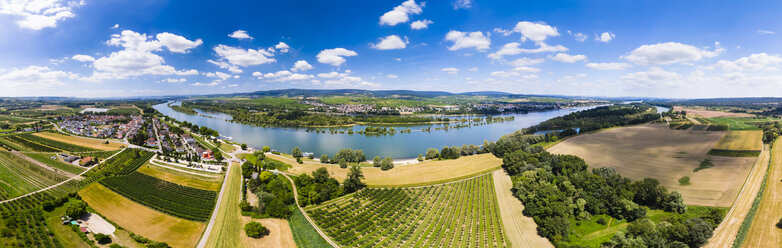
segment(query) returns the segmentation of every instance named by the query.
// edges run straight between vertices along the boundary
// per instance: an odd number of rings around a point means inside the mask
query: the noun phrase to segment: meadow
[[[0,199],[6,199],[11,198],[35,191],[57,183],[66,179],[65,177],[51,170],[43,168],[28,161],[10,152],[0,152]]]

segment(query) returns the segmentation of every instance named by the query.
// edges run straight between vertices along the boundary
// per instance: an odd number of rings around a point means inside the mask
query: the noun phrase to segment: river
[[[230,122],[231,116],[223,113],[209,113],[197,111],[203,115],[190,115],[175,111],[165,103],[152,106],[163,114],[181,121],[187,121],[196,125],[208,127],[217,131],[223,136],[231,137],[234,142],[243,143],[256,148],[267,146],[289,154],[293,147],[298,146],[305,152],[312,152],[318,157],[324,153],[333,156],[341,148],[362,149],[370,159],[376,155],[383,157],[388,156],[395,158],[414,158],[423,153],[430,147],[440,149],[445,146],[469,144],[481,145],[484,140],[495,141],[501,136],[539,123],[543,121],[577,111],[593,108],[598,106],[577,107],[565,109],[521,114],[497,115],[502,117],[514,116],[514,120],[477,126],[445,130],[433,130],[429,132],[417,131],[383,135],[339,134],[307,132],[305,128],[292,128],[262,127]],[[418,130],[427,125],[414,125],[410,126],[393,126],[398,130],[407,129]],[[363,126],[355,126],[354,130],[363,129]]]

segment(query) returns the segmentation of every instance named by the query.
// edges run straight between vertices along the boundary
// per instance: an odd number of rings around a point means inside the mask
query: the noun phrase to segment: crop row
[[[352,199],[339,199],[308,208],[308,212],[315,222],[336,242],[345,247],[507,247],[499,215],[492,177],[488,174],[483,176],[455,183],[417,188],[365,189],[354,194]]]
[[[24,134],[20,134],[19,136],[27,140],[48,146],[57,149],[65,151],[76,152],[82,152],[95,151],[97,150],[85,147],[67,143],[49,139],[33,135],[29,133]]]
[[[200,221],[204,221],[208,220],[214,207],[217,196],[217,192],[198,189],[180,185],[153,177],[138,172],[134,172],[124,176],[116,176],[103,178],[99,182],[108,188],[132,200],[162,212],[185,219]]]
[[[17,147],[14,149],[25,150],[33,151],[48,152],[57,152],[61,151],[54,148],[39,144],[22,138],[17,135],[12,135],[8,136],[1,137],[4,139],[23,147]]]

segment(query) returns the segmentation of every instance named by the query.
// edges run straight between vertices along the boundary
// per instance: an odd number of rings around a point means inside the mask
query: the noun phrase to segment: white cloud
[[[779,69],[776,66],[782,63],[782,58],[778,56],[771,55],[764,53],[758,53],[732,61],[721,60],[716,63],[716,65],[726,71],[775,71]]]
[[[521,21],[516,24],[514,31],[521,33],[522,37],[521,38],[522,42],[530,40],[536,43],[541,43],[549,37],[556,37],[560,35],[558,32],[556,27],[553,27],[544,23],[536,23],[525,21]]]
[[[582,42],[586,40],[588,38],[587,35],[579,32],[580,33],[576,33],[573,35],[574,39],[580,42]]]
[[[521,77],[525,79],[534,79],[538,76],[533,74],[542,71],[538,68],[523,66],[513,68],[509,71],[495,71],[489,74],[492,77],[499,77],[503,78],[516,77]]]
[[[757,30],[757,33],[763,35],[771,35],[776,34],[775,32],[767,30]]]
[[[579,61],[583,61],[587,59],[587,56],[583,55],[571,55],[564,53],[559,53],[554,56],[550,56],[551,59],[557,61],[565,63],[574,63]]]
[[[539,59],[535,59],[524,57],[517,59],[509,62],[507,63],[513,66],[520,67],[535,65],[544,62],[544,59],[538,58]]]
[[[533,67],[524,66],[520,66],[512,69],[514,71],[518,72],[533,73],[537,73],[541,71],[541,69]]]
[[[253,49],[244,49],[237,47],[233,47],[221,44],[214,47],[213,49],[217,55],[221,58],[217,61],[225,61],[232,65],[245,67],[276,62],[275,58],[269,58],[274,55],[266,50],[260,49],[257,50]]]
[[[274,48],[281,52],[282,53],[287,53],[289,51],[290,47],[290,46],[283,42],[279,42]]]
[[[504,36],[508,36],[514,32],[513,30],[508,30],[500,28],[495,28],[494,27],[493,32],[498,33]]]
[[[242,30],[237,30],[227,36],[233,38],[238,39],[253,39],[246,31]]]
[[[381,37],[379,42],[371,45],[372,48],[380,50],[404,49],[409,42],[408,40],[407,42],[407,37],[405,37],[405,40],[396,35],[390,35],[385,37]]]
[[[6,73],[0,74],[0,86],[4,89],[2,95],[6,95],[20,89],[31,87],[37,89],[54,85],[64,85],[63,80],[70,79],[75,79],[79,76],[73,73],[53,70],[47,67],[37,66],[29,66],[21,69],[15,68]]]
[[[309,70],[313,68],[313,66],[308,63],[308,62],[304,60],[300,60],[296,62],[291,70],[292,71],[296,72],[297,71],[305,71]]]
[[[69,0],[71,1],[59,0],[4,0],[0,2],[0,14],[16,16],[22,18],[15,23],[20,27],[35,30],[46,28],[56,27],[57,23],[66,19],[76,17],[72,9],[85,5],[85,1]]]
[[[91,62],[95,61],[95,57],[94,59],[93,57],[88,55],[77,54],[73,56],[72,55],[71,59],[81,62]]]
[[[204,75],[208,77],[214,77],[222,79],[220,80],[225,80],[230,78],[233,77],[229,74],[217,71],[218,72],[213,72],[205,73]]]
[[[673,72],[669,72],[659,67],[651,67],[648,71],[644,71],[627,74],[621,77],[623,79],[628,82],[636,83],[648,87],[652,87],[655,85],[672,85],[675,80],[681,78],[680,74]]]
[[[423,20],[418,20],[411,23],[411,27],[413,30],[417,30],[424,29],[428,28],[428,25],[433,23],[433,21],[425,19]]]
[[[197,82],[190,85],[194,86],[214,86],[218,85],[218,82],[216,81],[214,81],[210,83],[205,83]]]
[[[392,26],[396,25],[400,23],[404,23],[409,21],[409,15],[418,14],[422,13],[422,9],[426,3],[416,4],[414,0],[409,0],[402,3],[401,5],[394,7],[394,9],[384,14],[380,17],[380,24]]]
[[[660,65],[699,61],[705,58],[707,59],[715,57],[724,51],[724,49],[720,47],[718,42],[714,44],[716,45],[715,51],[709,51],[685,44],[674,42],[668,42],[666,43],[659,43],[651,45],[642,45],[631,52],[627,55],[619,57],[621,58],[638,64],[651,65]]]
[[[231,65],[230,63],[223,61],[208,60],[206,61],[213,64],[223,69],[226,69],[232,72],[233,73],[241,73],[244,71],[235,65]]]
[[[441,71],[443,71],[451,75],[457,75],[460,69],[452,67],[448,67],[446,68],[442,68]]]
[[[346,61],[345,57],[357,56],[357,52],[343,48],[335,48],[333,49],[327,49],[323,50],[316,56],[318,61],[325,64],[329,64],[333,66],[338,66],[342,64]]]
[[[454,2],[454,9],[468,9],[472,7],[472,0],[456,0],[456,2]]]
[[[115,25],[110,28],[112,29],[118,29],[119,28],[119,24],[115,24]]]
[[[332,88],[336,88],[340,87],[345,88],[379,88],[381,85],[377,83],[365,81],[360,77],[351,75],[352,72],[350,70],[346,70],[342,73],[334,71],[327,73],[321,73],[317,74],[318,77],[326,79],[323,83],[324,86]],[[320,80],[313,80],[318,82],[313,82],[313,84],[320,84]]]
[[[473,68],[469,69],[470,72],[475,72],[479,71],[479,68],[475,67],[471,67]]]
[[[282,70],[274,73],[267,73],[263,74],[255,71],[252,75],[260,79],[265,79],[276,82],[283,82],[296,81],[309,80],[314,78],[314,76],[309,74],[294,73],[290,71],[286,70]]]
[[[499,51],[490,54],[486,57],[497,60],[498,59],[502,59],[504,56],[521,54],[522,53],[532,53],[555,52],[563,52],[569,49],[565,47],[560,45],[550,46],[543,42],[539,43],[539,47],[532,49],[527,49],[518,47],[522,44],[516,42],[512,42],[504,45]]]
[[[183,78],[175,79],[177,78],[170,78],[166,79],[160,81],[162,82],[173,83],[182,83],[187,81],[187,79]]]
[[[156,35],[156,37],[162,46],[167,47],[169,51],[176,53],[187,53],[191,49],[201,45],[203,43],[201,39],[198,39],[194,41],[191,41],[181,36],[173,34],[167,32],[163,32]]]
[[[490,43],[491,43],[489,37],[484,35],[482,32],[478,31],[474,32],[469,32],[451,31],[446,34],[445,40],[452,41],[454,44],[447,48],[452,51],[453,51],[465,48],[474,48],[479,51],[483,51],[489,49]]]
[[[595,40],[603,42],[608,42],[612,40],[615,36],[613,33],[609,32],[604,32],[599,35],[596,35]]]
[[[391,79],[395,79],[399,77],[398,76],[394,74],[388,74],[385,76]]]
[[[597,70],[623,70],[632,67],[632,65],[627,63],[608,62],[610,63],[588,63],[587,62],[586,67]]]

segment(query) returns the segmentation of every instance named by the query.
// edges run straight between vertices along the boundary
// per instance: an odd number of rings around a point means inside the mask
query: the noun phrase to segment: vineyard
[[[99,176],[126,175],[131,173],[150,160],[154,153],[142,150],[134,149],[127,149],[101,164],[97,165],[97,168],[85,174],[85,176],[91,176],[95,174],[99,174]]]
[[[492,175],[488,174],[483,176],[443,185],[413,188],[365,189],[354,194],[307,208],[308,213],[322,230],[337,243],[345,247],[509,247],[503,232],[496,199]]]
[[[45,169],[26,160],[10,152],[0,152],[0,199],[5,199],[25,194],[48,186],[67,179],[51,170]]]
[[[5,136],[0,137],[0,142],[10,147],[15,150],[24,151],[29,151],[52,152],[58,152],[59,150],[46,146],[21,138],[17,135],[11,135]]]
[[[29,133],[24,133],[26,134],[17,135],[29,141],[48,146],[58,150],[74,152],[83,152],[96,151],[98,150],[71,144],[63,142],[45,138],[33,135]]]
[[[198,189],[180,185],[155,178],[139,172],[135,172],[122,176],[106,177],[99,181],[103,185],[112,190],[132,200],[164,213],[185,219],[199,221],[206,221],[210,217],[216,201],[217,196],[217,192]]]
[[[28,133],[4,136],[0,137],[0,144],[6,147],[14,150],[36,152],[58,152],[62,151],[77,152],[87,152],[98,151],[95,149],[89,148],[49,139],[41,137]]]

